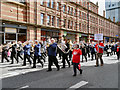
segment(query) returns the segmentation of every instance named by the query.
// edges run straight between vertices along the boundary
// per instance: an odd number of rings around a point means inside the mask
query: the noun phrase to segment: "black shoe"
[[[95,65],[95,67],[98,67],[100,65]]]
[[[60,67],[58,67],[57,70],[58,72],[60,69]]]
[[[41,63],[43,69],[44,65],[42,62],[42,65]]]
[[[82,74],[83,70],[81,68],[80,70],[80,74]]]
[[[64,69],[66,67],[61,67]]]
[[[26,66],[24,63],[22,66]]]
[[[73,74],[73,76],[76,76],[76,74]]]
[[[53,71],[51,70],[47,70],[47,72]]]
[[[36,68],[36,66],[31,67],[34,68]]]

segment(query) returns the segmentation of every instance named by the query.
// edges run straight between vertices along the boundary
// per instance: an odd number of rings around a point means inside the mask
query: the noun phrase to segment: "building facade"
[[[109,20],[105,18],[105,13],[103,17],[98,14],[98,5],[95,4],[87,0],[78,0],[73,2],[72,0],[68,2],[64,0],[39,0],[35,0],[29,1],[31,0],[25,0],[25,2],[19,2],[22,0],[1,0],[0,7],[1,7],[0,16],[2,22],[1,23],[0,28],[1,26],[0,33],[1,43],[5,43],[9,41],[14,41],[14,40],[18,41],[35,40],[41,40],[43,41],[50,37],[55,38],[59,40],[64,36],[68,39],[79,42],[81,40],[86,40],[90,41],[94,40],[94,34],[103,33],[104,37],[104,41],[113,41],[117,40],[120,28],[120,26],[116,23]]]
[[[114,16],[115,18],[115,22],[120,22],[120,0],[106,0],[105,2],[106,14],[106,18],[111,19],[113,22]]]

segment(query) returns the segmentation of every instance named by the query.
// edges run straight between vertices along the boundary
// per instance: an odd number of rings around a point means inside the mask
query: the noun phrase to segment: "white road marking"
[[[22,87],[21,87],[15,90],[21,90],[22,89],[29,88],[29,86],[27,85]]]
[[[83,86],[89,83],[85,81],[82,81],[68,88],[67,90],[74,90]]]

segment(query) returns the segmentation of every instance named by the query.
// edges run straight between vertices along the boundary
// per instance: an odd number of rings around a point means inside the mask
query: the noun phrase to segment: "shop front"
[[[27,27],[19,25],[5,24],[4,25],[3,23],[2,28],[0,32],[0,38],[2,38],[0,42],[0,44],[1,44],[14,41],[22,41],[22,42],[26,41],[27,37],[26,38],[27,34]]]
[[[41,31],[41,40],[44,41],[45,41],[49,38],[53,38],[57,40],[58,42],[59,38],[59,30],[49,29],[42,28]]]
[[[88,35],[86,34],[81,34],[81,37],[79,37],[80,42],[81,41],[85,40],[86,43],[87,41]]]
[[[72,42],[76,41],[76,33],[72,32],[70,32],[64,31],[64,38],[67,39],[71,40]]]

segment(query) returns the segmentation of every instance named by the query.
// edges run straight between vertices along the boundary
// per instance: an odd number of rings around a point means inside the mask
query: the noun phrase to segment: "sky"
[[[105,0],[91,0],[90,1],[96,4],[97,1],[98,1],[99,9],[99,14],[103,16],[103,10],[105,10]]]

